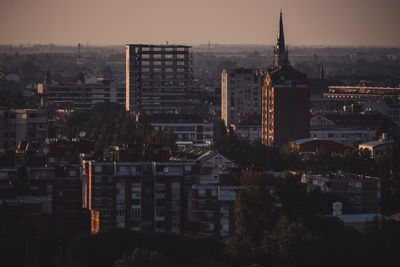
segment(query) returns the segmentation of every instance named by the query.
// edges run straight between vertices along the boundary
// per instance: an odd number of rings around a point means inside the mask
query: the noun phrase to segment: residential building
[[[126,110],[137,114],[168,113],[190,113],[192,110],[192,104],[188,101],[192,80],[192,69],[193,61],[190,46],[178,45],[158,45],[128,44],[126,47]]]
[[[294,140],[306,138],[310,136],[309,128],[310,114],[310,100],[307,76],[293,68],[290,64],[288,58],[288,51],[285,45],[283,28],[282,13],[280,15],[279,33],[276,47],[274,53],[273,69],[267,72],[263,88],[262,107],[262,140],[265,145],[283,145]]]
[[[187,200],[183,193],[185,180],[191,181],[190,171],[194,162],[182,161],[169,161],[169,157],[165,157],[169,150],[160,146],[150,146],[131,145],[115,148],[114,160],[108,161],[83,161],[83,191],[84,207],[90,210],[92,217],[92,232],[97,232],[109,227],[117,226],[129,229],[145,229],[153,231],[164,231],[181,233],[184,221],[185,207]]]
[[[312,138],[322,139],[334,141],[350,147],[357,143],[370,141],[374,139],[378,123],[380,120],[385,119],[383,115],[375,113],[322,113],[313,116],[310,121],[310,132]]]
[[[236,233],[236,229],[234,213],[234,204],[237,192],[240,188],[239,181],[240,173],[238,167],[235,163],[219,153],[211,151],[210,150],[197,159],[197,163],[193,168],[193,174],[195,182],[192,186],[190,197],[191,203],[192,222],[198,223],[196,230],[197,234],[205,236],[213,236],[225,240],[232,236]]]
[[[315,153],[322,150],[326,150],[332,153],[343,154],[346,150],[350,150],[352,148],[331,140],[326,140],[314,138],[308,138],[306,139],[302,139],[296,140],[290,143],[292,150],[294,150],[300,153],[300,154]]]
[[[246,115],[246,116],[240,119],[236,122],[232,124],[231,125],[232,128],[237,135],[248,140],[248,141],[253,142],[257,140],[261,140],[262,136],[262,130],[261,115]]]
[[[91,109],[97,103],[109,102],[125,105],[125,85],[113,80],[100,79],[96,82],[92,83],[83,83],[80,81],[76,83],[70,84],[44,83],[38,85],[38,94],[43,97],[43,102],[48,106],[55,107],[59,109],[69,110],[82,109]]]
[[[328,173],[326,174],[303,174],[302,178],[302,182],[307,184],[308,192],[317,188],[323,192],[328,192],[338,196],[338,200],[345,199],[351,203],[353,209],[358,213],[379,213],[381,209],[381,178],[366,176],[356,174],[338,173]]]
[[[221,76],[221,117],[225,122],[226,126],[230,125],[246,115],[261,115],[261,106],[262,86],[265,75],[263,71],[258,69],[248,69],[240,68],[238,69],[223,69]]]
[[[204,118],[197,115],[191,114],[155,114],[148,117],[147,120],[150,124],[153,129],[162,131],[166,132],[170,131],[174,134],[177,144],[211,144],[213,140],[213,123]]]
[[[42,143],[47,136],[48,127],[46,110],[42,109],[4,109],[0,111],[0,148],[15,149],[20,141],[30,141]]]

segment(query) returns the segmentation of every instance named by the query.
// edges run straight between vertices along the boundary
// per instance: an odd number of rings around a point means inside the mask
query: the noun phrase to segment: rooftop
[[[154,114],[149,116],[148,115],[147,120],[151,123],[211,123],[206,119],[194,114]]]
[[[261,115],[247,115],[245,116],[234,123],[233,124],[233,125],[238,126],[261,126],[262,123],[261,118],[262,120]]]

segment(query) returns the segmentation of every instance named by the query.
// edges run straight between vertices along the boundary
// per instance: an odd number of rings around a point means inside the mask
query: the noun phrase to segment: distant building
[[[262,140],[265,145],[283,145],[291,141],[309,137],[310,101],[307,76],[293,68],[290,64],[288,58],[288,51],[285,45],[283,27],[282,14],[281,12],[280,17],[279,34],[274,53],[273,69],[267,73],[265,80],[263,89],[262,124]]]
[[[150,124],[153,129],[163,131],[165,132],[172,131],[176,139],[176,143],[189,142],[192,144],[211,144],[213,140],[213,123],[197,115],[191,114],[155,114],[148,117],[147,120]]]
[[[38,142],[42,143],[47,136],[48,127],[47,116],[47,112],[43,109],[4,109],[0,111],[0,148],[15,149],[20,141],[31,141]]]
[[[383,115],[374,113],[321,113],[313,116],[310,121],[310,129],[311,137],[314,138],[329,140],[337,142],[347,146],[352,146],[358,142],[366,142],[374,139],[379,120],[385,119]]]
[[[306,139],[302,139],[296,140],[290,143],[292,149],[299,152],[301,154],[311,153],[315,153],[322,150],[326,150],[331,152],[332,153],[338,153],[343,154],[346,150],[350,150],[351,148],[352,147],[345,146],[340,143],[330,140],[325,140],[319,139],[310,138]]]
[[[329,91],[323,94],[324,98],[354,99],[364,100],[371,99],[381,99],[400,100],[400,88],[396,87],[383,87],[361,86],[329,86]]]
[[[226,126],[228,126],[247,115],[260,115],[261,111],[262,101],[261,102],[263,80],[265,76],[263,70],[253,69],[245,69],[241,68],[239,69],[223,69],[221,76],[221,117],[225,122]]]
[[[384,137],[381,138],[381,139],[374,141],[367,142],[359,144],[358,148],[361,149],[365,149],[369,151],[372,158],[376,159],[383,155],[384,152],[387,147],[390,147],[394,145],[394,141],[393,140],[389,140]]]
[[[261,140],[262,136],[262,130],[261,115],[247,115],[241,119],[231,125],[232,129],[234,130],[237,135],[250,141],[251,142],[253,142],[257,140]]]
[[[381,209],[381,179],[379,178],[345,173],[341,174],[337,173],[332,173],[328,174],[323,174],[317,175],[307,174],[303,174],[302,178],[302,182],[307,184],[308,191],[318,188],[323,192],[328,192],[337,195],[339,197],[350,201],[355,211],[359,213],[379,213]]]
[[[192,109],[192,104],[188,101],[192,80],[192,72],[193,58],[190,50],[191,46],[177,45],[158,45],[128,44],[126,47],[126,110],[132,112],[145,114],[160,113],[190,113]]]
[[[118,103],[124,106],[125,102],[125,87],[123,84],[119,84],[115,81],[111,80],[102,80],[96,83],[84,84],[80,83],[72,84],[60,84],[44,83],[38,85],[38,94],[42,96],[44,102],[48,106],[55,107],[58,109],[72,110],[79,109],[91,109],[97,103]]]

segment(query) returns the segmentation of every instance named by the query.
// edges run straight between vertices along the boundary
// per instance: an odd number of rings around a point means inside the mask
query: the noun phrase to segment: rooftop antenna
[[[77,63],[79,67],[80,64],[80,53],[81,45],[82,44],[78,43],[78,62]]]

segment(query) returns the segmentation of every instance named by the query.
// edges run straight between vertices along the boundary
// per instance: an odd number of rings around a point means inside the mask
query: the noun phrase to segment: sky
[[[124,45],[128,43],[154,43],[187,44],[191,45],[212,43],[229,44],[275,44],[278,30],[279,11],[283,12],[286,45],[393,46],[400,47],[400,0],[394,0],[0,0],[0,44],[45,44],[74,45],[78,43],[96,45]]]

